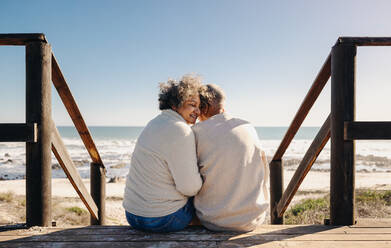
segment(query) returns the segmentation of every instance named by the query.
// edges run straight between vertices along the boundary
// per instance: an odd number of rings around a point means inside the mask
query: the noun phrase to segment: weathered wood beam
[[[355,221],[355,140],[344,140],[344,122],[355,121],[355,73],[356,57],[357,47],[351,44],[337,44],[332,49],[332,65],[331,88],[331,124],[330,179],[330,221],[332,225],[353,225]]]
[[[294,137],[314,103],[320,94],[325,85],[330,77],[331,73],[331,56],[329,55],[326,60],[314,81],[311,87],[301,105],[290,125],[274,156],[272,160],[280,160]]]
[[[391,139],[391,122],[361,122],[354,121],[356,122],[344,122],[344,140],[371,140],[373,139],[378,140],[384,139],[385,140]]]
[[[36,41],[47,42],[44,34],[42,33],[17,33],[15,34],[0,34],[0,45],[25,45],[30,42]]]
[[[49,226],[52,224],[51,209],[51,148],[51,137],[52,133],[51,128],[51,57],[52,52],[50,44],[43,42],[29,42],[26,47],[26,123],[37,123],[39,129],[37,142],[33,143],[29,142],[26,143],[26,221],[28,226]]]
[[[87,208],[93,218],[98,219],[98,208],[95,203],[84,184],[69,154],[68,153],[59,133],[56,127],[53,124],[53,126],[52,150],[59,163],[79,196]]]
[[[98,208],[98,219],[95,218],[94,219],[92,215],[90,219],[90,224],[93,225],[105,225],[106,219],[105,203],[106,197],[106,171],[104,167],[102,165],[96,164],[91,163],[90,168],[90,189],[91,195]]]
[[[81,114],[79,109],[69,88],[58,64],[54,54],[52,54],[52,80],[55,87],[75,126],[87,150],[90,155],[93,162],[97,164],[103,165],[101,158],[93,140]]]
[[[310,146],[305,154],[303,159],[296,170],[294,174],[282,196],[277,206],[278,217],[282,217],[305,177],[328,141],[330,137],[330,114],[319,131],[317,135]]]
[[[271,224],[283,224],[283,218],[278,216],[277,211],[277,205],[280,201],[284,190],[284,178],[283,180],[284,175],[283,164],[281,160],[272,160],[269,165],[270,175],[269,173],[270,185],[270,210]]]
[[[351,44],[357,46],[391,46],[391,37],[339,37],[337,41],[337,43],[344,44]]]
[[[38,138],[38,132],[37,123],[8,123],[6,124],[0,124],[0,142],[30,142],[34,143],[37,142]]]

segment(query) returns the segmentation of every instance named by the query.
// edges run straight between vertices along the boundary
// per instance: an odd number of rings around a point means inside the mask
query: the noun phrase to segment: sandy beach
[[[358,172],[356,175],[356,188],[388,189],[391,189],[391,183],[390,179],[391,173],[387,172],[369,173]],[[299,188],[299,190],[310,191],[329,191],[330,173],[328,172],[310,171]],[[52,179],[52,195],[59,197],[79,197],[67,178],[59,178],[57,179]],[[4,180],[0,182],[0,192],[7,192],[11,191],[18,195],[25,195],[25,180]],[[106,183],[106,193],[107,197],[118,197],[122,198],[125,185],[125,179],[123,178],[115,183]],[[284,171],[284,185],[287,186],[294,172],[295,171]],[[89,179],[83,179],[85,185],[89,190]]]

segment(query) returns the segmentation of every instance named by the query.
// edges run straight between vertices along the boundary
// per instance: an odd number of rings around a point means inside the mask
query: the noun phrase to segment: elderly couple
[[[178,82],[171,80],[160,85],[159,107],[162,112],[147,124],[138,139],[132,156],[131,165],[127,179],[123,204],[128,222],[134,229],[153,232],[167,232],[183,230],[196,216],[207,229],[218,231],[251,231],[264,221],[268,203],[268,193],[266,184],[268,180],[268,168],[264,153],[261,149],[256,131],[249,122],[232,117],[224,111],[224,92],[216,85],[202,85],[198,77],[185,76]]]

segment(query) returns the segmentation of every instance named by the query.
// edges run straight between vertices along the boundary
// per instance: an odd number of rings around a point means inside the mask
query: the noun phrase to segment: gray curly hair
[[[213,105],[217,105],[219,107],[223,107],[223,106],[225,99],[225,94],[223,90],[217,85],[213,84],[208,84],[202,87],[204,88],[200,91],[200,102],[201,100],[200,109],[202,113],[205,110],[207,106]]]
[[[177,80],[170,79],[165,83],[160,83],[159,86],[160,90],[159,95],[159,109],[161,110],[168,109],[172,109],[181,107],[184,102],[190,97],[197,95],[199,95],[202,90],[202,85],[200,77],[189,74],[183,76],[179,82],[175,81]]]

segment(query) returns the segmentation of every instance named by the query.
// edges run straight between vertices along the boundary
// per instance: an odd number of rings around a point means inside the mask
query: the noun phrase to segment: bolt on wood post
[[[51,137],[52,133],[51,104],[51,46],[43,42],[31,42],[26,45],[26,124],[37,123],[38,129],[38,138],[36,143],[26,142],[26,221],[28,226],[51,226]]]
[[[330,221],[332,225],[351,225],[355,223],[355,218],[354,214],[355,204],[355,144],[354,140],[344,140],[344,121],[355,121],[355,71],[356,47],[351,44],[337,44],[332,48],[331,71],[331,159],[330,192]]]
[[[283,224],[283,215],[282,217],[278,217],[277,210],[277,206],[279,202],[281,199],[283,192],[283,165],[281,160],[272,160],[269,166],[270,172],[270,208],[271,224]]]
[[[106,189],[106,181],[105,168],[100,164],[95,163],[91,163],[90,166],[90,190],[92,198],[93,198],[98,209],[98,220],[91,216],[90,219],[90,224],[93,225],[104,225],[106,221],[105,205]]]

